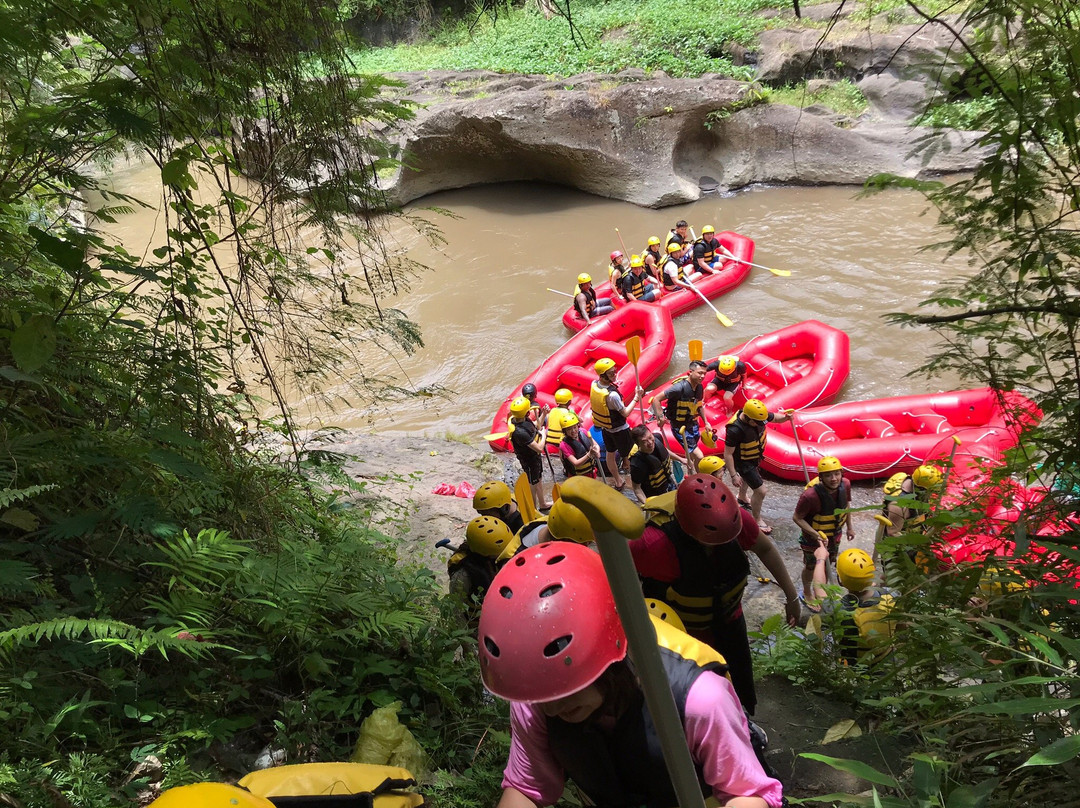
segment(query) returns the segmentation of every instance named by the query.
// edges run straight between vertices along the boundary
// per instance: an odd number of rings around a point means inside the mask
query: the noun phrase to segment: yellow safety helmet
[[[590,275],[586,273],[580,273],[577,278],[577,284],[584,284],[591,283],[592,279]]]
[[[671,241],[667,247],[667,251],[669,254],[681,251],[682,250],[682,246],[679,242],[675,241]]]
[[[842,586],[852,591],[859,592],[869,587],[874,582],[875,568],[872,557],[864,550],[856,548],[852,548],[844,551],[839,555],[836,564],[836,572]]]
[[[935,488],[941,484],[943,480],[943,475],[941,470],[937,466],[923,464],[916,468],[912,475],[913,484],[917,487],[927,490]]]
[[[498,557],[509,542],[514,538],[508,526],[502,521],[492,516],[479,516],[470,521],[466,529],[466,542],[471,551],[490,558]]]
[[[616,367],[616,362],[610,358],[601,358],[595,362],[594,367],[597,376],[602,376],[612,370]]]
[[[729,375],[735,371],[737,366],[738,360],[737,356],[728,355],[719,357],[718,362],[718,368],[719,372],[725,375]]]
[[[685,632],[686,630],[684,623],[675,611],[667,604],[655,598],[645,598],[646,605],[650,614],[663,622],[676,628],[681,631]]]
[[[648,246],[657,246],[661,244],[661,239],[656,236],[650,236],[647,242]]]
[[[512,495],[509,487],[504,481],[494,480],[483,483],[477,490],[473,498],[473,508],[478,511],[502,508],[512,502]]]
[[[697,467],[700,474],[711,474],[724,468],[726,463],[723,458],[717,455],[710,455],[705,457],[699,462]]]
[[[835,471],[842,471],[842,465],[840,460],[833,456],[825,456],[820,459],[817,464],[817,470],[819,473],[823,473]]]
[[[630,268],[644,267],[644,259],[639,255],[635,254],[630,257]]]
[[[228,784],[207,782],[182,786],[168,789],[150,804],[150,808],[273,808],[273,803],[265,797],[257,796],[242,788]]]
[[[532,407],[532,403],[525,396],[519,396],[512,401],[510,405],[510,413],[516,418],[520,419],[524,418]]]
[[[568,412],[561,417],[560,427],[565,430],[571,427],[577,426],[581,423],[579,418],[574,412]]]
[[[549,532],[553,539],[573,541],[584,544],[594,541],[594,535],[588,519],[580,509],[560,498],[554,502],[549,512],[547,526]]]
[[[883,492],[886,496],[895,496],[901,494],[903,483],[907,480],[909,475],[904,472],[896,472],[884,483]]]
[[[554,398],[555,402],[560,406],[564,406],[572,401],[572,392],[566,388],[560,388],[555,391]]]
[[[767,421],[769,413],[765,404],[760,399],[748,399],[741,410],[745,416],[756,421]]]
[[[715,228],[711,224],[703,226],[701,231],[702,235],[713,233],[715,233]]]

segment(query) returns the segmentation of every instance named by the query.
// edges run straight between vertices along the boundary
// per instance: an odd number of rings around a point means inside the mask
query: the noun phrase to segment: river
[[[410,357],[373,350],[364,360],[364,374],[388,375],[409,389],[445,387],[446,396],[412,398],[375,409],[351,401],[347,383],[330,383],[325,397],[315,398],[294,389],[288,395],[301,426],[325,424],[393,433],[485,435],[497,407],[515,386],[570,336],[559,320],[570,299],[546,291],[547,287],[570,291],[579,271],[605,278],[608,252],[620,248],[619,233],[630,252],[638,252],[650,234],[663,237],[677,219],[686,218],[698,232],[705,223],[742,233],[756,240],[755,262],[793,271],[788,279],[757,269],[744,284],[713,303],[735,322],[726,329],[703,307],[675,320],[678,347],[666,378],[685,369],[688,339],[703,339],[706,355],[714,355],[749,338],[811,317],[847,331],[851,339],[851,374],[839,400],[856,400],[955,388],[956,379],[905,378],[936,345],[931,332],[886,325],[881,315],[911,309],[944,282],[965,269],[963,260],[919,249],[944,237],[921,195],[899,189],[861,198],[852,187],[752,188],[731,197],[707,196],[695,203],[657,211],[543,184],[514,183],[438,193],[410,206],[409,211],[435,221],[447,240],[438,250],[414,245],[409,255],[432,268],[414,280],[408,293],[382,303],[399,308],[421,325],[426,346]],[[134,252],[161,241],[161,217],[151,208],[122,218],[111,230]],[[113,186],[152,202],[158,193],[156,170],[136,165],[113,174]],[[427,210],[433,206],[453,211],[453,218]]]

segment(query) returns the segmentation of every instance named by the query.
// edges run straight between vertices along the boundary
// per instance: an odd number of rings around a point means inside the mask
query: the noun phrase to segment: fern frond
[[[174,581],[170,583],[170,589],[177,583],[198,591],[201,586],[215,586],[221,584],[227,576],[232,575],[242,559],[252,550],[249,546],[232,539],[227,532],[210,529],[201,530],[194,538],[186,529],[182,534],[165,537],[157,547],[169,561],[162,562],[147,562],[147,566],[163,567],[173,573]]]
[[[41,493],[56,489],[59,485],[53,484],[35,485],[19,489],[6,488],[0,489],[0,509],[6,508],[15,503],[35,496]]]
[[[174,630],[147,631],[120,621],[80,618],[68,616],[17,627],[0,633],[0,653],[11,651],[19,645],[59,639],[108,647],[126,651],[134,656],[141,656],[150,651],[157,651],[167,659],[167,651],[174,650],[189,656],[201,656],[214,649],[232,649],[228,646],[206,640],[205,636],[196,641]]]

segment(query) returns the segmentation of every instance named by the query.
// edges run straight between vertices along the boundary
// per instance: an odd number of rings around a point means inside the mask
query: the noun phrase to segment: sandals
[[[773,531],[772,527],[759,521],[758,525],[761,532],[766,535],[771,535]]]

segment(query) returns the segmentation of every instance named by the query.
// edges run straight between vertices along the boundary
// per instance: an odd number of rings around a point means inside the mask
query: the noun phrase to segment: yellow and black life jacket
[[[547,428],[546,445],[551,446],[558,447],[563,438],[563,433],[561,424],[563,416],[572,412],[565,408],[556,406],[550,411],[547,418]]]
[[[586,290],[579,288],[579,292],[585,296],[585,308],[588,315],[591,318],[596,310],[597,306],[597,295],[595,289],[590,286],[590,288]]]
[[[891,590],[873,586],[868,593],[862,593],[863,598],[849,592],[841,601],[838,617],[841,621],[839,642],[842,658],[851,663],[861,659],[876,659],[884,655],[895,628],[895,621],[888,618],[895,605],[895,598]]]
[[[647,454],[638,447],[630,454],[631,474],[637,469],[643,469],[646,478],[641,487],[647,498],[669,492],[674,486],[670,454],[660,435],[655,435],[656,441],[652,454]]]
[[[897,502],[902,499],[925,501],[920,489],[913,485],[910,493],[903,490],[904,484],[911,479],[911,475],[901,472],[897,472],[886,481],[883,490],[884,496],[881,514],[889,518],[889,505]],[[903,530],[911,530],[923,524],[928,516],[928,512],[914,508],[899,505],[904,521]]]
[[[609,431],[615,431],[627,423],[625,416],[620,412],[611,411],[608,406],[608,395],[612,392],[617,392],[617,390],[603,385],[598,378],[592,384],[590,391],[590,399],[593,420],[595,424]]]
[[[693,424],[696,420],[700,412],[704,391],[703,387],[694,388],[688,379],[684,378],[666,390],[665,415],[671,423],[673,431],[677,433],[679,428]]]
[[[253,772],[241,779],[237,785],[253,794],[265,798],[275,805],[318,808],[329,804],[367,806],[371,808],[418,808],[426,803],[423,796],[406,790],[417,787],[416,780],[408,770],[394,766],[354,763],[310,763],[275,767]]]
[[[824,533],[831,542],[840,536],[846,517],[845,510],[848,506],[849,499],[847,482],[842,480],[836,495],[832,495],[821,482],[811,485],[817,495],[820,503],[819,512],[811,518],[810,523],[814,530]]]
[[[622,276],[621,283],[624,295],[628,295],[636,299],[640,299],[644,297],[646,293],[648,285],[646,281],[650,277],[644,272],[637,274],[631,270],[626,274]]]
[[[591,438],[586,441],[586,432],[580,431],[576,440],[564,435],[562,439],[571,449],[576,459],[587,458],[587,462],[579,467],[575,467],[560,451],[560,457],[566,477],[581,476],[595,476],[595,463],[593,457],[589,453],[589,449],[592,444]]]
[[[734,448],[734,458],[736,462],[747,463],[757,463],[762,458],[767,439],[766,422],[759,426],[742,418],[736,413],[728,423],[728,437],[725,444]],[[734,435],[730,434],[733,427],[735,431]]]
[[[711,264],[715,260],[716,254],[720,247],[720,243],[716,238],[706,240],[703,236],[695,242],[695,261],[698,257],[702,257],[707,263]],[[702,245],[704,252],[702,256],[696,256],[696,245]]]
[[[685,265],[678,262],[669,257],[664,263],[662,271],[662,281],[665,289],[671,291],[681,288],[674,283],[667,272],[667,268],[668,264],[673,264],[677,269],[677,276],[678,280],[684,280],[685,276],[684,269]]]
[[[751,568],[746,553],[736,541],[707,548],[684,532],[676,521],[672,521],[662,528],[671,541],[679,561],[680,577],[669,585],[664,599],[678,614],[690,634],[697,636],[710,636],[714,624],[735,621],[742,613],[741,597]]]

